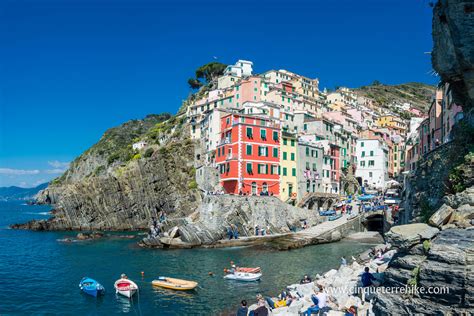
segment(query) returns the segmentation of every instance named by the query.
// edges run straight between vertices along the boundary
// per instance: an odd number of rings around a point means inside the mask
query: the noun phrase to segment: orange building
[[[220,178],[220,182],[226,193],[233,194],[243,193],[257,195],[279,195],[279,160],[280,124],[268,118],[262,116],[231,113],[221,118],[221,141],[217,148],[216,160],[219,170]]]

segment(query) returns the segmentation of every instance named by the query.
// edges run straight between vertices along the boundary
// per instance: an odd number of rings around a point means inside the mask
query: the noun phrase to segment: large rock
[[[429,222],[430,224],[437,227],[440,227],[447,223],[448,223],[452,213],[453,213],[453,209],[449,206],[445,204],[444,204],[430,217]]]
[[[396,226],[392,227],[386,235],[387,241],[394,246],[403,249],[408,249],[424,240],[431,239],[439,232],[439,229],[430,226],[426,224],[420,223],[414,223],[416,224],[411,224]]]

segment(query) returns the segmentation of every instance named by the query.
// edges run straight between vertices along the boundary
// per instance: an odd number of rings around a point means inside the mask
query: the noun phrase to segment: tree
[[[376,80],[374,80],[372,84],[374,86],[378,86],[382,85],[380,81]]]
[[[195,78],[189,78],[188,83],[192,89],[197,89],[204,85],[216,80],[220,76],[223,74],[225,69],[227,65],[217,62],[211,62],[200,67],[196,70],[195,74]]]

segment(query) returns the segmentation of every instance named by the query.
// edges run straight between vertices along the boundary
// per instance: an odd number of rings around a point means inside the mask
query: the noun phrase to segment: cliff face
[[[454,99],[465,106],[464,111],[470,110],[473,106],[474,94],[474,2],[467,0],[439,0],[434,8],[433,17],[433,39],[434,45],[432,53],[432,63],[434,68],[444,82],[448,82],[452,85],[454,93]]]
[[[201,198],[195,182],[195,170],[193,166],[194,150],[195,145],[186,135],[187,126],[160,120],[149,122],[150,117],[142,121],[130,122],[114,129],[112,134],[107,132],[99,143],[79,157],[65,174],[55,181],[37,197],[39,201],[54,204],[53,218],[46,221],[35,221],[22,225],[15,225],[14,228],[27,228],[39,230],[88,230],[92,229],[107,230],[143,229],[148,226],[152,217],[162,210],[175,217],[185,216],[193,212],[199,206]],[[131,144],[138,137],[143,137],[149,144],[148,149],[139,153],[131,151]],[[167,123],[170,128],[163,128]]]

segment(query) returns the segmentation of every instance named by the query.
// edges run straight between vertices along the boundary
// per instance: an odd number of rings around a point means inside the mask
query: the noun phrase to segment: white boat
[[[114,283],[114,288],[116,289],[116,293],[124,296],[130,298],[138,291],[138,287],[137,284],[132,281],[128,279],[121,278]]]
[[[262,276],[262,274],[260,273],[251,273],[237,272],[233,272],[235,273],[228,274],[224,276],[224,279],[240,281],[248,282],[252,281],[256,281],[260,279]]]

